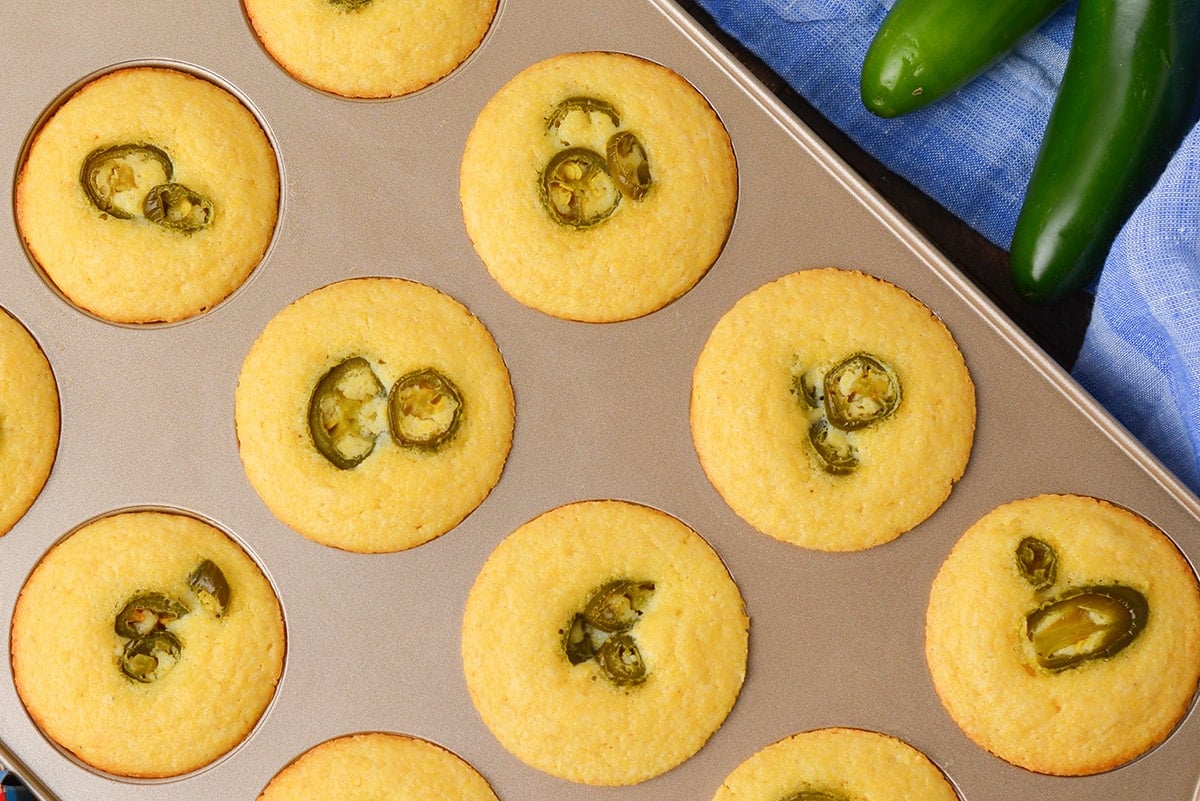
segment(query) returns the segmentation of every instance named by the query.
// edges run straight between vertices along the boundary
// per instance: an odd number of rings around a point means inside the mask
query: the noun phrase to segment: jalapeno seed
[[[1046,603],[1027,616],[1026,629],[1038,664],[1053,672],[1075,667],[1092,660],[1112,657],[1132,643],[1145,627],[1149,614],[1148,602],[1142,593],[1123,584],[1091,586],[1073,589]]]
[[[832,425],[845,431],[859,430],[891,415],[900,404],[901,394],[900,383],[892,368],[874,356],[864,353],[859,353],[851,356],[832,368],[826,373],[823,383],[825,408],[828,419]]]
[[[597,650],[596,659],[606,677],[618,686],[625,686],[639,684],[647,679],[647,670],[638,647],[632,636],[625,631],[608,637]]]
[[[1018,569],[1022,577],[1036,589],[1047,589],[1055,583],[1057,576],[1057,555],[1053,548],[1043,540],[1027,535],[1019,543],[1015,552]]]
[[[449,378],[434,368],[423,368],[403,376],[393,386],[388,397],[388,419],[393,438],[400,445],[429,451],[436,450],[453,437],[460,426],[464,407],[461,391]]]
[[[121,658],[121,670],[130,678],[141,683],[151,683],[164,677],[175,665],[179,660],[182,652],[182,646],[178,638],[167,629],[158,629],[131,641],[126,645]]]
[[[629,131],[621,131],[612,135],[606,144],[606,163],[615,183],[622,194],[634,200],[641,200],[650,189],[652,179],[648,157],[644,147],[636,135]]]
[[[598,630],[611,633],[627,631],[639,621],[655,589],[654,582],[642,581],[615,580],[604,585],[592,595],[585,608],[583,615],[586,622]]]
[[[308,413],[308,424],[313,443],[318,452],[339,469],[353,469],[373,452],[376,441],[384,426],[381,406],[384,396],[384,387],[365,358],[356,355],[333,366],[318,382],[310,398]]]
[[[114,628],[117,634],[123,637],[134,639],[142,637],[157,629],[162,628],[188,613],[188,608],[184,604],[156,591],[138,594],[128,601],[115,618]]]
[[[586,228],[605,220],[616,210],[621,198],[621,193],[609,173],[606,159],[594,151],[578,146],[561,150],[552,157],[542,172],[540,197],[545,208],[557,223],[576,228]]]
[[[206,227],[211,223],[214,216],[214,207],[212,201],[180,183],[169,182],[152,187],[144,198],[142,211],[146,219],[167,229],[184,233],[193,233]]]
[[[127,143],[98,148],[89,153],[82,163],[79,181],[90,202],[100,211],[119,219],[131,219],[142,212],[145,197],[152,187],[169,182],[173,174],[173,162],[163,150],[151,144],[139,143]]]
[[[189,586],[205,608],[215,617],[219,618],[223,616],[230,602],[231,590],[226,578],[220,568],[212,561],[206,558],[201,561],[188,577],[187,581]]]

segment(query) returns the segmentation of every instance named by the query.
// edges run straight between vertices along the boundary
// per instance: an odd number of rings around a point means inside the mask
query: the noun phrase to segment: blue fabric
[[[962,90],[918,112],[891,120],[876,118],[860,102],[858,83],[862,61],[872,37],[894,0],[696,0],[724,31],[743,44],[832,122],[877,159],[999,246],[1007,249],[1037,150],[1065,68],[1074,23],[1075,1],[1069,2],[1000,62]],[[1190,136],[1163,179],[1122,232],[1094,289],[1095,307],[1074,372],[1076,379],[1195,492],[1200,493],[1200,158],[1200,128]]]

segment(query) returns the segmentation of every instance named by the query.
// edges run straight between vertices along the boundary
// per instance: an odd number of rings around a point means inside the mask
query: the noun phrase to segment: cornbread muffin
[[[690,417],[694,445],[707,477],[732,509],[754,528],[780,540],[823,551],[856,551],[888,542],[925,520],[943,503],[966,468],[974,438],[975,400],[973,384],[962,356],[948,329],[928,308],[897,286],[860,272],[823,267],[783,276],[740,299],[718,322],[702,350],[693,374]]]
[[[40,561],[21,590],[13,615],[11,635],[12,668],[17,691],[30,716],[50,739],[89,765],[111,774],[130,777],[170,777],[196,770],[226,754],[249,734],[273,697],[285,657],[285,633],[279,604],[271,585],[254,561],[230,537],[206,522],[184,514],[149,510],[117,513],[91,521],[58,542]]]
[[[326,741],[310,749],[278,773],[258,797],[258,801],[305,801],[326,796],[333,787],[339,796],[355,801],[429,801],[497,801],[496,796],[485,779],[471,766],[456,755],[427,741],[404,735],[378,732],[369,732],[344,736]]]
[[[504,540],[488,558],[468,595],[462,629],[462,652],[469,693],[482,719],[504,747],[525,763],[550,775],[588,785],[630,785],[666,772],[694,754],[723,723],[741,690],[747,663],[748,621],[738,588],[711,547],[685,524],[661,511],[622,501],[586,501],[555,508],[524,524]]]
[[[60,431],[60,406],[56,380],[46,356],[30,333],[7,311],[0,307],[0,375],[14,378],[0,382],[0,535],[7,533],[25,515],[45,486],[56,457]]]
[[[897,738],[874,731],[846,728],[823,728],[799,733],[765,747],[741,763],[725,780],[714,796],[714,801],[838,801],[852,799],[868,799],[875,801],[957,801],[957,794],[940,770],[924,754]]]
[[[926,618],[926,657],[938,695],[955,721],[972,740],[1000,758],[1032,771],[1061,775],[1093,774],[1122,765],[1164,740],[1187,711],[1200,679],[1200,591],[1191,567],[1169,538],[1139,515],[1100,499],[1069,495],[1044,495],[1003,504],[983,517],[964,534],[941,567],[932,586]]]
[[[99,317],[122,324],[181,320],[204,312],[237,290],[263,258],[276,226],[280,192],[278,166],[272,146],[254,115],[236,97],[209,81],[175,69],[138,66],[113,70],[90,81],[69,96],[37,130],[20,167],[15,190],[16,217],[21,236],[35,263],[68,301]]]
[[[629,55],[601,51],[561,55],[526,68],[489,100],[468,137],[460,171],[460,196],[467,232],[489,273],[516,301],[554,316],[590,322],[611,322],[637,317],[657,310],[691,289],[709,269],[724,247],[734,216],[738,191],[737,166],[727,131],[710,104],[683,78],[666,67]]]
[[[250,483],[276,517],[315,542],[355,552],[397,551],[417,546],[452,529],[484,500],[500,477],[509,452],[514,424],[514,400],[506,365],[487,328],[459,302],[426,285],[398,278],[359,278],[334,283],[305,295],[278,313],[261,332],[244,361],[235,393],[235,422],[241,460]]]
[[[390,0],[242,0],[251,27],[269,54],[293,77],[318,89],[347,97],[380,98],[405,95],[433,83],[455,70],[479,45],[496,15],[497,0],[429,0],[419,3]]]

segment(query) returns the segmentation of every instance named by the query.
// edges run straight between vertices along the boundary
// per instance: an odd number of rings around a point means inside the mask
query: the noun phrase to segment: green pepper
[[[878,116],[891,118],[923,108],[969,82],[991,66],[1064,4],[1064,0],[988,0],[984,2],[965,2],[961,0],[897,0],[882,22],[871,43],[864,59],[860,81],[861,98],[866,108]]]
[[[1010,244],[1010,274],[1018,294],[1033,303],[1050,303],[1084,286],[1100,269],[1120,228],[1155,182],[1195,118],[1200,90],[1200,0],[1080,0],[1072,43],[1057,99],[1053,107]]]

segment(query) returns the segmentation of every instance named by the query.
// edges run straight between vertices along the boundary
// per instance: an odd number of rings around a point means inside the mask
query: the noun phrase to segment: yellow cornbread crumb
[[[826,793],[822,798],[868,799],[875,801],[957,801],[957,794],[939,768],[917,749],[895,737],[868,730],[835,727],[802,732],[771,744],[752,755],[731,772],[714,796],[714,801],[782,801],[803,792]]]
[[[71,303],[104,319],[125,324],[181,320],[204,312],[239,288],[265,255],[276,225],[280,193],[278,168],[273,147],[253,114],[235,96],[213,83],[180,70],[157,67],[128,67],[100,75],[70,96],[37,131],[18,173],[15,196],[17,223],[30,254],[49,280]],[[85,161],[95,150],[122,145],[153,145],[168,157],[174,172],[169,180],[201,194],[214,204],[211,222],[199,230],[184,232],[152,223],[138,211],[131,219],[119,219],[91,202],[80,181]]]
[[[268,53],[287,71],[301,81],[323,91],[348,97],[369,98],[394,97],[409,94],[437,81],[456,69],[479,45],[491,25],[498,4],[497,0],[421,0],[417,2],[393,0],[372,0],[352,2],[345,0],[242,0],[249,22]]]
[[[710,268],[722,250],[734,218],[738,190],[736,162],[728,134],[712,107],[692,85],[670,69],[640,58],[619,53],[591,52],[560,55],[533,65],[514,77],[486,104],[469,135],[460,170],[460,198],[468,234],[490,274],[515,300],[553,316],[591,322],[626,320],[655,311],[690,290]],[[590,179],[575,176],[576,190],[583,196],[582,182],[604,197],[602,212],[615,205],[607,217],[584,227],[556,219],[547,209],[544,179],[551,162],[572,149],[595,167]],[[644,150],[649,186],[639,198],[615,190],[612,165],[601,167],[617,134],[630,146],[635,136]],[[600,216],[586,199],[578,218]],[[566,165],[562,177],[567,184],[580,165]]]
[[[29,331],[8,312],[0,308],[0,374],[14,379],[0,382],[0,535],[7,533],[26,513],[44,488],[56,458],[60,431],[60,406],[56,380],[46,356]]]
[[[925,520],[943,503],[966,468],[974,437],[975,389],[960,351],[946,327],[928,308],[896,285],[857,271],[821,267],[785,275],[742,297],[717,323],[702,350],[693,373],[690,415],[694,446],[707,477],[731,508],[754,528],[777,539],[812,549],[831,551],[859,550],[888,542]],[[831,472],[816,453],[811,435],[829,403],[805,398],[804,384],[818,380],[836,365],[865,353],[895,372],[899,402],[888,416],[845,435],[856,452],[857,465],[840,475]]]
[[[485,779],[471,766],[455,754],[430,742],[410,736],[380,732],[367,732],[342,736],[314,746],[284,768],[274,777],[258,797],[258,801],[307,801],[327,794],[332,787],[343,797],[354,799],[374,799],[392,801],[497,801],[496,796]]]
[[[168,778],[202,768],[237,746],[254,727],[273,696],[283,665],[286,647],[281,610],[273,588],[254,561],[225,533],[198,518],[172,512],[130,511],[98,518],[74,531],[45,554],[23,586],[14,611],[11,636],[11,655],[15,686],[29,714],[48,737],[87,764],[116,776]],[[188,611],[167,626],[181,644],[180,657],[166,674],[148,683],[137,682],[122,671],[121,660],[127,641],[116,632],[115,619],[132,598],[146,592],[160,593],[184,605]],[[205,609],[187,580],[204,558],[218,566],[231,590],[228,604],[220,618]]]
[[[932,586],[926,617],[926,657],[938,695],[955,721],[971,739],[1000,758],[1035,772],[1063,775],[1095,774],[1128,762],[1166,738],[1188,709],[1200,678],[1200,591],[1192,569],[1172,541],[1154,526],[1131,511],[1096,498],[1068,495],[1044,495],[1007,503],[989,512],[965,532],[941,567]],[[1028,631],[1028,616],[1044,605],[1077,589],[1118,584],[1142,593],[1149,607],[1143,628],[1130,643],[1111,656],[1090,659],[1064,669],[1050,670],[1037,661]],[[1039,589],[1018,570],[1017,548],[1027,536],[1048,544],[1056,555],[1055,581]]]
[[[694,754],[722,724],[738,696],[745,675],[748,643],[748,622],[739,590],[713,549],[685,524],[663,512],[623,501],[586,501],[555,508],[524,524],[503,541],[487,560],[469,593],[462,628],[462,652],[468,688],[479,715],[501,743],[526,764],[557,777],[592,785],[630,785],[668,771]],[[646,672],[640,683],[618,684],[592,658],[570,660],[565,644],[573,621],[601,586],[621,580],[653,585],[638,622],[630,630]]]
[[[485,499],[500,477],[509,452],[514,424],[514,400],[505,363],[489,331],[465,306],[434,288],[399,278],[357,278],[333,283],[307,294],[280,311],[261,332],[243,362],[235,394],[235,422],[241,460],[251,485],[277,517],[306,537],[326,545],[356,552],[397,551],[423,544],[453,528]],[[462,409],[455,435],[437,449],[404,448],[395,441],[385,420],[371,420],[375,433],[370,454],[352,468],[340,469],[317,449],[309,419],[310,402],[321,378],[346,359],[363,358],[386,391],[411,372],[434,367],[460,389]]]

